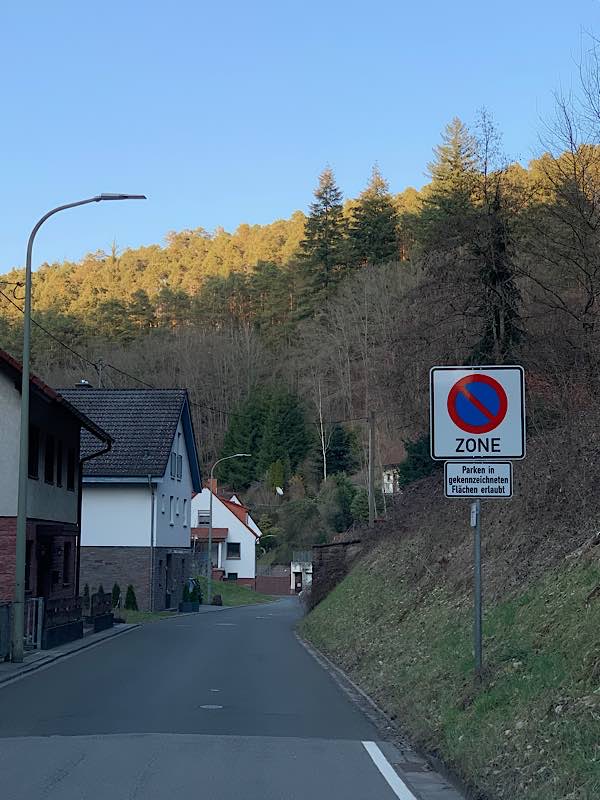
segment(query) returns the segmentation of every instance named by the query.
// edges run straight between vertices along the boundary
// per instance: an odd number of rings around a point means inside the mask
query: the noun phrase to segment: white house
[[[240,583],[255,588],[256,568],[256,543],[260,536],[260,530],[251,518],[248,510],[235,496],[228,500],[213,491],[213,526],[211,562],[214,577],[230,580],[236,580]],[[192,536],[198,551],[207,550],[208,544],[209,511],[210,503],[210,489],[206,487],[192,498]]]
[[[104,426],[113,439],[113,446],[110,452],[84,465],[83,478],[81,551],[81,584],[88,583],[92,592],[101,584],[107,592],[118,582],[124,597],[128,584],[133,585],[140,609],[160,610],[177,606],[181,599],[184,581],[191,575],[191,500],[193,492],[200,490],[201,481],[198,457],[186,390],[127,390],[95,389],[86,384],[60,393],[74,406]],[[89,435],[82,435],[82,452],[87,452]]]

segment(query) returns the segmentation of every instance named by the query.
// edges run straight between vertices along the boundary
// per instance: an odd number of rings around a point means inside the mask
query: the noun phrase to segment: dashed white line
[[[362,743],[374,763],[396,796],[401,800],[418,800],[401,779],[385,757],[378,746],[373,741],[363,741]]]

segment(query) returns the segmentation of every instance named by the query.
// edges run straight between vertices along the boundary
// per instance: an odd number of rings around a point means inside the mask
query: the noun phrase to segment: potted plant
[[[202,600],[200,588],[196,581],[189,581],[184,584],[182,601],[179,605],[179,612],[184,613],[198,612],[201,601]]]

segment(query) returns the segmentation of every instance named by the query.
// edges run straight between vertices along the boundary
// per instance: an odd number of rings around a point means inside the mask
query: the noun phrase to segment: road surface
[[[423,764],[381,740],[381,734],[313,656],[296,640],[293,629],[300,612],[295,597],[269,604],[183,616],[143,627],[76,654],[0,688],[0,796],[5,800],[160,800],[175,798],[202,798],[216,800],[457,800],[458,796],[435,774],[423,769]]]

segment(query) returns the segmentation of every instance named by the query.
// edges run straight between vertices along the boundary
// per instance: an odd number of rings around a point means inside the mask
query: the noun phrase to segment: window
[[[75,451],[70,448],[67,455],[67,490],[71,491],[75,491]]]
[[[227,580],[230,581],[237,581],[238,577],[238,573],[230,572],[228,573],[227,574]]]
[[[175,507],[176,511],[176,515],[179,516],[180,512],[180,500],[178,496],[176,499],[176,503]]]
[[[210,523],[210,513],[206,511],[198,510],[198,527],[208,526]]]
[[[72,542],[65,542],[63,546],[63,584],[67,585],[71,583],[72,575]]]
[[[39,475],[39,429],[35,426],[30,426],[29,433],[28,469],[28,476],[33,479],[38,479]]]
[[[45,440],[44,476],[45,482],[49,484],[54,484],[55,470],[55,440],[53,436],[47,433]]]
[[[228,560],[239,559],[241,558],[240,543],[233,543],[227,542],[227,553],[226,557]]]
[[[172,478],[176,477],[177,454],[173,451],[171,454],[170,463],[170,474]]]
[[[165,514],[165,495],[164,492],[161,496],[161,513]]]
[[[173,525],[174,523],[174,496],[170,496],[170,524]]]
[[[183,526],[187,528],[187,507],[188,501],[184,497],[183,502]]]
[[[56,483],[57,487],[62,487],[63,483],[63,447],[62,442],[58,441],[56,448]]]
[[[179,431],[177,434],[177,441],[176,452],[177,456],[176,461],[176,475],[178,480],[182,480],[182,456],[180,455],[181,449],[181,434]]]

